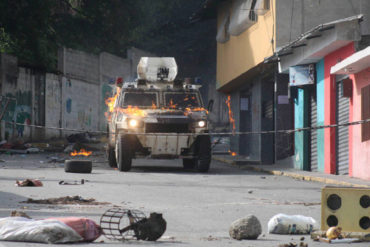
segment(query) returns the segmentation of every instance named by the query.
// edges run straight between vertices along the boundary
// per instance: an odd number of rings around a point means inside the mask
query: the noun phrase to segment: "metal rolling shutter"
[[[337,146],[337,173],[343,175],[347,175],[349,167],[349,141],[348,126],[337,127],[337,136],[336,140]],[[343,96],[343,92],[342,81],[337,84],[337,124],[345,123],[349,121],[349,98]]]
[[[318,169],[318,162],[317,143],[317,130],[312,130],[310,133],[311,138],[311,143],[310,162],[310,167],[311,171],[317,171]],[[310,126],[317,126],[317,107],[316,96],[315,94],[311,94],[311,99],[310,97],[311,105],[311,109]]]

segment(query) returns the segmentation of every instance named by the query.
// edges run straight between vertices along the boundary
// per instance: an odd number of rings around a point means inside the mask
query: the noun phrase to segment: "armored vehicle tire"
[[[208,172],[208,171],[210,167],[211,159],[211,143],[210,136],[199,136],[198,139],[198,159],[197,170],[200,172]]]
[[[66,160],[65,163],[64,168],[65,172],[76,173],[91,173],[92,169],[92,161],[88,160]]]
[[[115,149],[116,154],[116,158],[118,169],[121,171],[129,171],[131,168],[132,158],[132,154],[130,146],[129,139],[127,136],[122,136],[124,137],[119,136],[116,141],[116,151]]]
[[[115,168],[117,167],[117,163],[115,155],[115,149],[112,147],[108,146],[107,150],[108,162],[109,166]]]
[[[183,168],[186,169],[194,169],[196,167],[197,161],[196,159],[185,159],[184,157],[183,162]]]

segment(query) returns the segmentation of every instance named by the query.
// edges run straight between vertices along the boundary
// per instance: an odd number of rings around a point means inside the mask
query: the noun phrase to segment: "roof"
[[[330,73],[333,74],[352,74],[357,73],[369,67],[370,67],[370,46],[368,46],[368,47],[362,50],[357,52],[331,67],[331,69]]]
[[[335,28],[336,23],[337,24],[354,21],[354,20],[358,20],[359,22],[363,20],[363,15],[361,14],[337,20],[323,24],[321,24],[302,34],[295,40],[283,46],[278,50],[271,56],[264,59],[265,64],[266,63],[275,62],[279,62],[279,57],[286,56],[292,54],[293,54],[295,48],[301,47],[307,45],[307,41],[316,38],[321,37],[323,32]]]

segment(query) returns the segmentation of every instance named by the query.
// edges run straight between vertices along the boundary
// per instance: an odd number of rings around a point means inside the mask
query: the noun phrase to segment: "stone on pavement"
[[[235,221],[231,224],[229,231],[230,237],[231,237],[238,240],[247,239],[257,239],[258,237],[262,232],[262,228],[260,223],[258,219],[253,215],[248,215],[244,218],[242,218]]]

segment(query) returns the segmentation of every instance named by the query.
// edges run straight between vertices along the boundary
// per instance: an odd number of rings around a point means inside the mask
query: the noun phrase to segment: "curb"
[[[351,187],[355,187],[370,188],[370,186],[362,184],[357,184],[348,182],[340,181],[334,179],[328,178],[309,175],[304,175],[292,172],[285,172],[278,170],[274,170],[266,169],[250,165],[242,166],[236,164],[235,161],[230,160],[218,157],[212,157],[213,160],[219,161],[230,165],[235,166],[241,169],[265,173],[278,176],[284,176],[293,178],[299,180],[309,181],[322,183],[330,185],[337,185]]]

